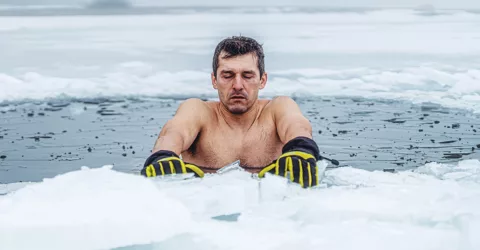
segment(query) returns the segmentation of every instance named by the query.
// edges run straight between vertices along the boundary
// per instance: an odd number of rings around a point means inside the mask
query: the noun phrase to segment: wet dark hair
[[[223,59],[230,58],[251,53],[254,53],[257,59],[257,65],[260,73],[260,77],[262,77],[265,71],[264,54],[262,46],[255,40],[251,38],[243,36],[232,36],[221,41],[217,46],[214,53],[212,66],[215,78],[217,75],[217,71],[219,63],[219,57],[222,51],[226,54],[222,57]]]

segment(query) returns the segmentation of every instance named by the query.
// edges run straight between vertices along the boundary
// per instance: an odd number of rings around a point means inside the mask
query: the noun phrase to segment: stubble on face
[[[229,58],[223,58],[224,54],[220,53],[219,66],[217,73],[217,86],[220,99],[224,107],[231,113],[237,115],[243,114],[250,110],[254,103],[257,96],[261,79],[260,80],[256,57],[253,53]]]

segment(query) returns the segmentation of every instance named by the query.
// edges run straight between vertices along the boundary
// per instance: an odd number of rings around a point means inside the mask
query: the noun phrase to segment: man
[[[265,71],[263,47],[253,39],[241,36],[228,38],[220,42],[216,47],[213,59],[212,85],[218,92],[219,101],[204,101],[192,98],[183,102],[172,119],[168,121],[162,129],[154,146],[152,155],[146,160],[142,174],[149,177],[179,173],[193,173],[198,177],[203,177],[205,173],[211,173],[232,162],[239,160],[242,167],[262,178],[267,172],[286,177],[306,188],[318,185],[319,179],[316,162],[321,158],[318,147],[312,139],[312,131],[311,124],[302,114],[297,104],[290,97],[278,97],[271,100],[258,99],[259,90],[263,89],[267,82],[267,75]]]

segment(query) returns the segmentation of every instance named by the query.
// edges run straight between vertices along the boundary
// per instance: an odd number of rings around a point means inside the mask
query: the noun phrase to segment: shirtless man
[[[219,101],[204,101],[193,98],[183,102],[172,119],[168,121],[162,129],[154,146],[152,155],[147,159],[141,172],[144,176],[151,177],[179,173],[193,173],[198,177],[203,177],[205,173],[211,173],[232,162],[239,160],[242,167],[262,178],[267,172],[284,177],[289,173],[290,180],[299,184],[303,187],[310,187],[318,185],[319,179],[316,162],[321,159],[317,145],[312,139],[312,128],[310,122],[302,114],[297,104],[290,97],[278,97],[271,100],[258,99],[259,90],[263,89],[268,81],[264,66],[264,55],[262,46],[253,39],[245,37],[230,37],[217,44],[213,59],[213,70],[211,77],[212,87],[218,91]]]

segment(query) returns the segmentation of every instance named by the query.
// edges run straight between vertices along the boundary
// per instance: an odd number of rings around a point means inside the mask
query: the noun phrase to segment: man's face
[[[219,57],[219,65],[217,71],[217,77],[212,72],[212,83],[214,88],[218,90],[220,102],[233,114],[242,114],[250,109],[257,99],[259,90],[264,88],[267,80],[267,76],[265,72],[260,78],[260,73],[257,64],[257,59],[254,53],[247,54],[229,58],[222,58],[225,54],[222,52]]]

